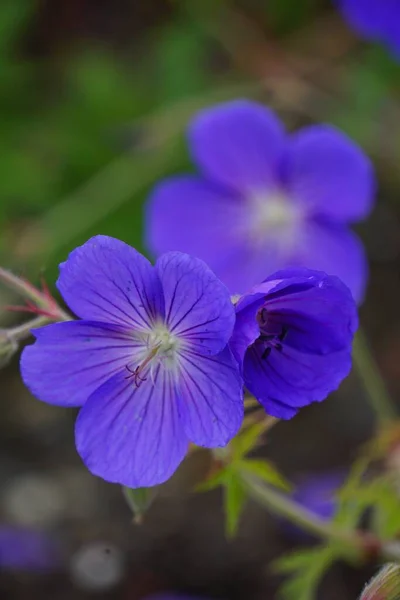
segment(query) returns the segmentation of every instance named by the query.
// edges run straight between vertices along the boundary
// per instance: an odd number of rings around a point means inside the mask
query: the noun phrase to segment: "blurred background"
[[[142,206],[153,183],[166,174],[190,168],[184,138],[186,123],[199,108],[230,98],[247,97],[260,100],[276,109],[290,130],[312,122],[330,122],[342,128],[362,146],[374,161],[379,179],[379,197],[373,215],[357,228],[366,246],[371,266],[370,286],[360,316],[386,384],[394,399],[400,396],[400,285],[399,281],[400,153],[400,68],[382,47],[365,43],[353,34],[328,0],[0,0],[0,252],[2,265],[38,284],[41,274],[53,287],[58,265],[70,250],[97,232],[121,238],[142,251]],[[280,580],[269,571],[269,561],[303,542],[254,504],[244,513],[236,540],[225,541],[220,492],[193,494],[193,487],[207,468],[208,454],[200,452],[191,457],[160,492],[140,525],[135,524],[119,488],[89,475],[75,452],[73,436],[74,411],[48,406],[32,398],[19,379],[17,356],[1,373],[0,468],[0,599],[60,600],[93,598],[139,600],[161,590],[177,590],[216,599],[273,599]],[[352,374],[330,400],[302,411],[295,419],[271,430],[265,452],[289,479],[350,466],[360,446],[374,433],[375,421],[357,374]],[[319,596],[324,599],[355,600],[374,568],[357,569],[339,564],[326,575]],[[16,300],[5,288],[0,288],[0,307]],[[17,316],[1,311],[2,326],[19,322]],[[29,556],[22,569],[17,565],[21,546]],[[7,565],[8,547],[17,554],[12,570]]]

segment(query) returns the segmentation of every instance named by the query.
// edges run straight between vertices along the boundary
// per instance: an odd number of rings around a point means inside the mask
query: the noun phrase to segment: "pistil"
[[[141,375],[147,366],[156,355],[161,347],[162,343],[161,342],[154,347],[152,349],[141,363],[132,371],[127,364],[126,368],[131,373],[127,378],[133,377],[136,387],[139,387],[141,383],[147,379],[146,377],[142,377]]]

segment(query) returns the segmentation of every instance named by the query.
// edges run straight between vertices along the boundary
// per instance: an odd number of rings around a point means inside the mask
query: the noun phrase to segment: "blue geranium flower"
[[[367,280],[368,268],[363,246],[357,236],[350,231],[347,224],[364,218],[371,210],[375,188],[374,176],[370,161],[356,144],[337,129],[324,125],[309,126],[292,135],[286,135],[278,118],[266,108],[254,102],[237,100],[201,111],[193,120],[189,128],[189,145],[201,175],[173,177],[155,187],[147,209],[147,243],[152,252],[158,254],[168,250],[179,250],[192,253],[206,261],[233,293],[242,293],[278,269],[294,266],[315,268],[340,277],[350,288],[357,302],[362,300]]]
[[[76,446],[84,462],[91,472],[109,481],[132,487],[152,486],[168,479],[185,456],[189,440],[200,446],[212,447],[226,445],[240,427],[243,415],[242,381],[234,358],[227,345],[234,326],[235,312],[227,289],[201,260],[176,252],[166,254],[159,259],[154,267],[138,252],[121,241],[105,236],[96,236],[72,252],[66,262],[61,265],[58,288],[72,311],[83,320],[53,324],[33,331],[38,341],[24,350],[21,361],[22,376],[26,384],[37,397],[48,403],[65,406],[82,406],[76,425]]]
[[[384,43],[400,58],[400,2],[397,0],[333,0],[338,7],[351,27],[365,38]]]
[[[300,408],[313,402],[325,399],[330,392],[336,389],[351,369],[351,345],[358,323],[356,306],[349,290],[338,278],[329,276],[323,273],[306,269],[293,269],[278,272],[240,298],[236,305],[237,319],[230,346],[242,367],[245,385],[271,415],[284,419],[291,419]]]

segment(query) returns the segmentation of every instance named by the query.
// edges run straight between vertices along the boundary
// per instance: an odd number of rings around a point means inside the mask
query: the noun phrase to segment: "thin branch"
[[[394,406],[369,347],[367,339],[361,327],[357,333],[354,341],[353,352],[353,358],[355,367],[362,382],[370,405],[376,414],[379,421],[384,424],[392,420],[396,419],[396,411]]]

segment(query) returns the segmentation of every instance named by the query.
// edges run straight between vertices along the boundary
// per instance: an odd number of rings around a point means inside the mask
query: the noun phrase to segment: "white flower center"
[[[250,226],[252,240],[258,245],[262,244],[266,241],[276,241],[279,247],[292,249],[295,244],[299,231],[299,227],[304,217],[303,211],[283,193],[279,191],[273,192],[257,192],[252,195],[250,199],[252,206]]]
[[[174,359],[181,344],[181,342],[179,338],[171,333],[164,323],[159,323],[154,326],[152,331],[149,336],[148,341],[148,345],[149,349],[154,350],[158,358],[169,359]]]
[[[134,366],[133,370],[130,366],[127,367],[133,378],[136,386],[139,387],[142,381],[146,380],[149,373],[153,380],[156,367],[161,363],[163,367],[173,371],[177,367],[178,351],[181,345],[181,341],[178,337],[171,333],[164,323],[159,323],[154,325],[151,332],[140,336],[143,341],[143,345],[139,352],[135,352]]]

